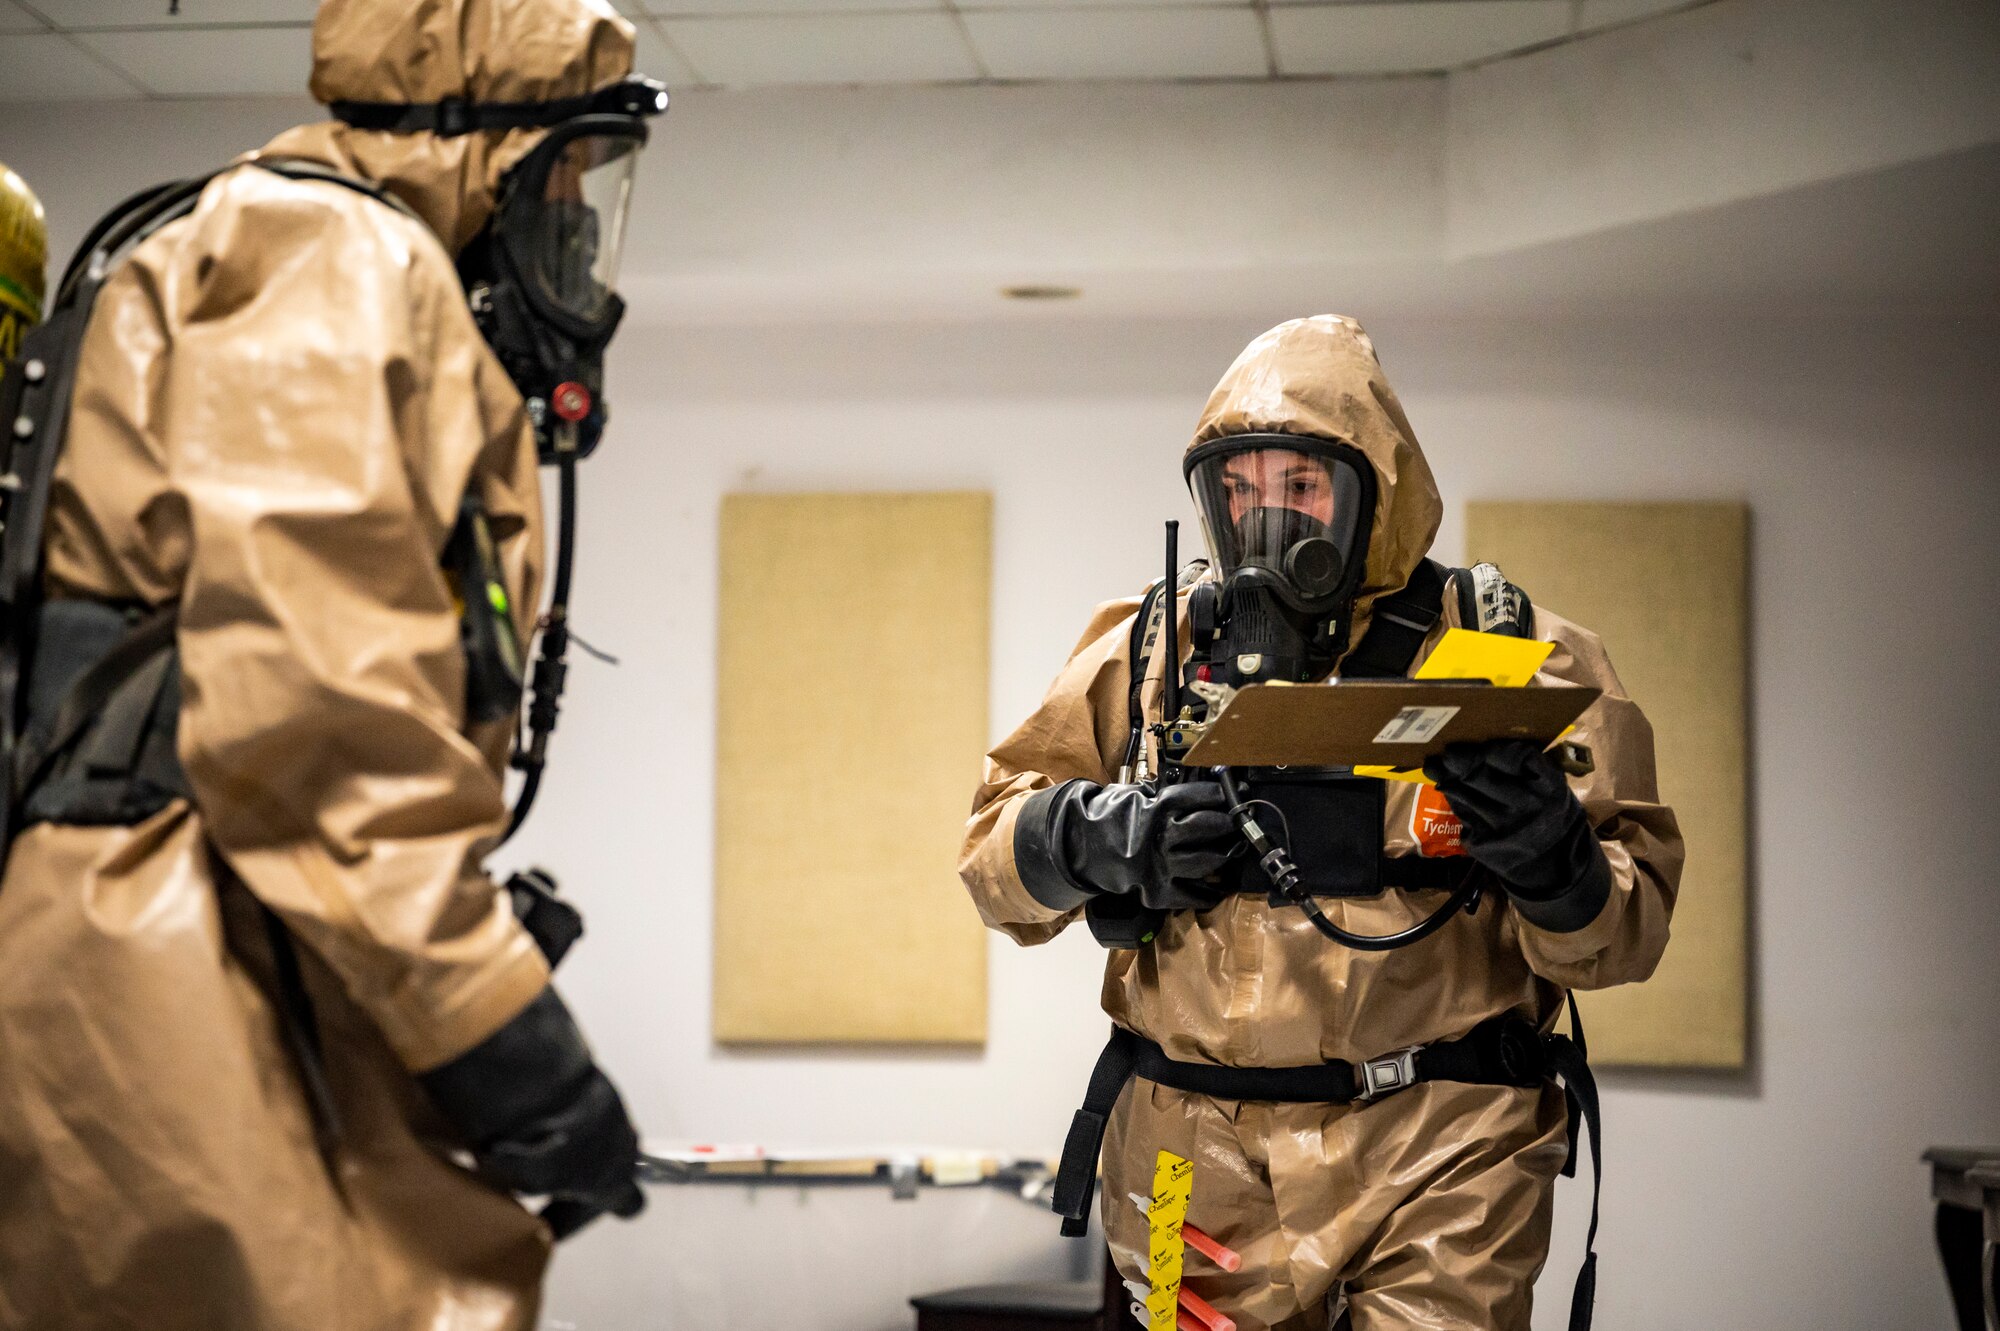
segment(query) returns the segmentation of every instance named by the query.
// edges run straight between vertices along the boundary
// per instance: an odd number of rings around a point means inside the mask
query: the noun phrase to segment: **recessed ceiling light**
[[[1053,301],[1075,299],[1082,295],[1080,287],[1056,285],[1027,284],[1003,287],[1000,293],[1008,299],[1028,301]]]

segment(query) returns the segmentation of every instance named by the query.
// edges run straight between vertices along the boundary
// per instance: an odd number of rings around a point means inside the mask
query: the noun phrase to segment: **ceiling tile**
[[[721,16],[740,17],[857,12],[910,11],[946,12],[945,0],[643,0],[647,12],[657,17]]]
[[[892,83],[952,81],[976,78],[978,72],[954,20],[941,13],[678,19],[662,22],[665,33],[710,83],[728,86],[791,84]]]
[[[88,100],[139,96],[137,89],[61,35],[14,35],[0,42],[0,101]]]
[[[1690,0],[1582,0],[1578,30],[1587,32],[1652,16],[1690,6]]]
[[[964,15],[975,49],[992,77],[1004,79],[1136,79],[1263,76],[1268,73],[1267,57],[1256,16],[1248,9],[1184,9],[973,12]]]
[[[169,97],[304,96],[311,68],[310,29],[299,27],[93,33],[75,38],[123,70],[150,92]]]
[[[317,0],[179,0],[179,16],[170,14],[171,0],[26,0],[28,7],[45,15],[62,31],[96,28],[149,27],[171,28],[223,23],[284,24],[312,22],[317,8]]]
[[[0,0],[0,34],[13,34],[45,31],[46,26],[39,18],[16,5],[10,0]]]
[[[661,80],[672,92],[701,83],[701,78],[663,37],[650,19],[634,16],[638,39],[634,62],[635,72]]]
[[[1571,6],[1567,0],[1437,0],[1433,3],[1349,3],[1309,6],[1288,3],[1271,8],[1270,23],[1280,71],[1286,74],[1384,74],[1447,69],[1569,35]]]

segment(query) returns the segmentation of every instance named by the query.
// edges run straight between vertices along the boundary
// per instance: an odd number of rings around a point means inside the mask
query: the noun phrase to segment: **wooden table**
[[[1961,1331],[2000,1331],[2000,1150],[1933,1147],[1922,1157],[1932,1168],[1932,1197],[1938,1202],[1937,1237]]]

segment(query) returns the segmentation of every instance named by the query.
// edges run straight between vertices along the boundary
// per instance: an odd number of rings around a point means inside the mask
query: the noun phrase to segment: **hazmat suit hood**
[[[1441,521],[1442,503],[1432,474],[1397,397],[1388,384],[1370,337],[1353,318],[1320,314],[1283,323],[1254,339],[1229,367],[1209,397],[1187,452],[1232,435],[1288,434],[1345,444],[1363,454],[1374,474],[1375,497],[1362,578],[1354,601],[1351,646],[1364,635],[1375,599],[1402,590],[1427,553]]]
[[[429,103],[452,99],[480,102],[540,102],[583,95],[615,84],[632,72],[636,30],[601,0],[323,0],[314,25],[311,92],[318,101]],[[364,130],[330,120],[288,130],[255,155],[298,157],[380,184],[425,220],[455,256],[480,230],[493,213],[503,176],[549,132],[545,128],[476,132],[456,136]]]

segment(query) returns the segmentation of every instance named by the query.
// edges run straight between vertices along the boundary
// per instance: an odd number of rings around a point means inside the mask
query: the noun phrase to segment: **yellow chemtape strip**
[[[1149,1293],[1145,1302],[1149,1331],[1176,1331],[1185,1247],[1182,1231],[1191,1200],[1193,1164],[1163,1149],[1158,1153],[1148,1214],[1150,1229],[1148,1276]]]

